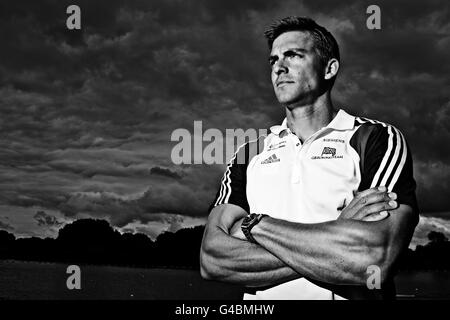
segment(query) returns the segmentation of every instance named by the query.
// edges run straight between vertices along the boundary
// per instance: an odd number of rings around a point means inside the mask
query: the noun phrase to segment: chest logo
[[[275,155],[277,154],[272,154],[271,156],[261,162],[261,164],[268,164],[276,162],[278,162],[281,160]]]
[[[317,159],[339,159],[344,157],[342,156],[336,155],[336,148],[328,147],[324,147],[322,151],[320,156],[314,156],[310,158],[314,160]]]
[[[328,155],[335,156],[336,154],[336,148],[326,147],[325,146],[322,152],[321,156]]]

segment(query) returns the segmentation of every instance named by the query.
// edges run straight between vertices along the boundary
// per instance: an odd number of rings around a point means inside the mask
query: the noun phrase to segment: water
[[[0,260],[0,299],[51,299],[85,299],[89,300],[106,299],[117,299],[121,300],[136,299],[171,299],[175,300],[198,299],[234,299],[241,300],[242,292],[239,287],[228,284],[203,280],[197,270],[172,269],[151,269],[105,266],[81,266],[81,290],[67,290],[66,281],[70,275],[66,273],[67,264],[28,262],[5,260]],[[402,273],[396,279],[397,291],[399,299],[450,299],[450,272],[431,272],[427,271]]]
[[[413,272],[406,272],[398,275],[395,280],[397,288],[397,295],[399,299],[409,299],[413,298],[418,299],[443,299],[450,300],[450,271],[415,271]]]
[[[232,285],[215,282],[206,281],[202,279],[198,271],[179,269],[150,269],[107,266],[81,266],[81,290],[68,290],[65,282],[70,275],[66,273],[67,264],[30,262],[4,260],[0,260],[0,299],[64,299],[86,299],[90,300],[105,299],[117,299],[121,300],[136,299],[173,299],[177,300],[194,299],[240,299],[242,295],[239,288]]]

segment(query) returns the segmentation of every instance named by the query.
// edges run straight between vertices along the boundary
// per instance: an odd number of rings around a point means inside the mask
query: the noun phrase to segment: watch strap
[[[252,234],[251,235],[251,230],[255,225],[259,223],[264,216],[266,216],[265,214],[261,214],[251,213],[245,218],[244,219],[241,228],[243,233],[249,242],[256,243],[257,243]]]

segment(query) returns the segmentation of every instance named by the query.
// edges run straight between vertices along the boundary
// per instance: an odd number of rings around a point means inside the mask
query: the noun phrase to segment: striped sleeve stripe
[[[406,161],[407,155],[407,147],[406,142],[403,136],[400,132],[398,132],[401,138],[402,145],[403,149],[402,156],[399,164],[397,167],[390,183],[389,182],[388,190],[392,191],[402,171]]]
[[[386,185],[389,192],[392,191],[403,169],[407,156],[407,151],[405,139],[399,130],[394,127],[379,121],[363,118],[358,118],[357,120],[362,123],[369,122],[373,124],[379,124],[387,128],[388,130],[389,137],[387,150],[377,171],[373,179],[370,187],[372,188],[378,185]]]
[[[221,185],[220,194],[216,202],[215,201],[215,206],[219,205],[224,203],[224,198],[229,199],[229,197],[231,193],[231,189],[230,184],[231,180],[230,179],[231,167],[238,153],[239,149],[238,150],[233,156],[229,162],[228,166],[227,164],[227,169],[221,181]]]
[[[391,127],[388,127],[388,132],[389,136],[388,141],[388,146],[387,150],[375,175],[370,186],[370,188],[372,188],[379,185],[384,185],[379,183],[380,179],[380,177],[387,167],[387,164],[390,162],[387,160],[392,160],[393,153],[396,149],[394,145],[394,135]]]
[[[393,135],[395,139],[395,144],[392,149],[391,152],[390,157],[385,165],[386,165],[386,169],[382,176],[381,182],[378,184],[381,185],[387,186],[388,179],[389,179],[395,170],[394,169],[395,166],[397,162],[398,162],[402,155],[402,148],[403,150],[401,138],[398,132],[396,129],[392,130],[392,127],[389,127],[390,133],[390,135]],[[381,165],[380,167],[379,171],[381,169]],[[388,191],[392,191],[390,190],[388,188]],[[387,151],[386,156],[388,153]]]
[[[366,121],[364,121],[360,118],[359,117],[355,117],[355,119],[358,125],[364,124]]]
[[[256,148],[257,154],[261,151],[259,147],[259,139],[267,137],[266,135],[262,135],[255,139],[243,144],[239,147],[233,156],[228,163],[227,168],[221,181],[221,185],[219,195],[214,205],[215,206],[226,203],[228,203],[230,197],[232,192],[230,175],[231,173],[231,169],[235,162],[239,162],[239,158],[237,161],[236,159],[241,149],[253,142],[257,142]]]
[[[227,192],[226,192],[224,201],[222,202],[224,203],[228,203],[230,195],[231,195],[231,190],[232,192],[231,185],[231,180],[230,178],[231,170],[228,170],[227,174],[226,187]]]
[[[386,163],[388,162],[389,157],[390,157],[393,146],[393,136],[392,131],[390,127],[388,127],[388,131],[389,135],[388,146],[387,152],[385,154],[380,165],[380,166],[375,175],[370,186],[370,188],[372,188],[376,186],[380,176],[386,167]],[[385,127],[387,127],[384,123],[373,120],[370,119],[357,117],[356,120],[357,120],[362,124],[369,122],[369,123],[376,124],[380,124],[384,126]]]

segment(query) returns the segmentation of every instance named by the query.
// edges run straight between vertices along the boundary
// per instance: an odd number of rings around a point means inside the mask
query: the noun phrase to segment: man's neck
[[[333,106],[328,92],[319,98],[311,104],[293,105],[286,106],[286,111],[287,125],[292,132],[303,142],[309,137],[330,123],[337,113],[333,108]]]

